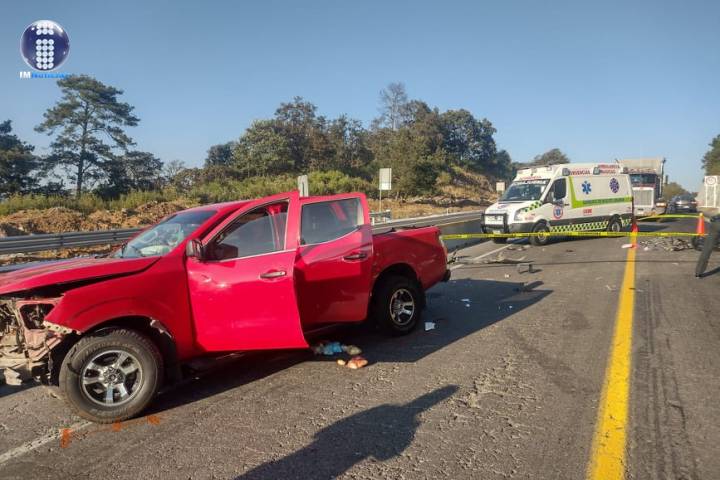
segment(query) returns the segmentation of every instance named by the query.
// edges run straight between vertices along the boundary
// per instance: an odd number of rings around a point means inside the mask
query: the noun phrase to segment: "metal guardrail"
[[[85,232],[74,232],[55,234],[43,234],[16,236],[0,238],[0,254],[26,253],[61,249],[120,244],[128,240],[142,230],[140,227],[131,229],[125,229]],[[482,211],[473,211],[396,220],[390,221],[373,226],[374,231],[383,230],[394,227],[402,227],[439,225],[445,225],[451,223],[476,220],[482,218]]]
[[[60,249],[118,244],[125,242],[143,229],[133,228],[135,229],[123,229],[88,232],[73,232],[57,234],[43,234],[16,236],[0,238],[0,254],[25,253]]]

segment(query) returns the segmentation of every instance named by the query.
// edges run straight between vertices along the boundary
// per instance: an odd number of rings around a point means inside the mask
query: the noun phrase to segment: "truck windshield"
[[[542,194],[549,182],[549,179],[544,179],[540,180],[536,180],[514,181],[507,190],[498,201],[502,202],[523,201],[530,201],[539,200]]]
[[[170,217],[134,238],[113,254],[114,257],[123,258],[133,258],[163,255],[169,252],[206,221],[215,214],[216,210],[202,210],[198,211],[182,212]]]
[[[658,175],[649,173],[645,173],[643,174],[630,174],[630,179],[633,186],[648,185],[653,186],[657,183]]]

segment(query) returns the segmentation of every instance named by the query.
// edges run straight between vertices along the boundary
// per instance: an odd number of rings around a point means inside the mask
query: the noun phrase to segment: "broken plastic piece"
[[[427,331],[435,329],[436,324],[433,322],[425,322],[425,331]]]
[[[345,366],[347,362],[343,359],[338,359],[337,358],[336,363],[341,366]]]

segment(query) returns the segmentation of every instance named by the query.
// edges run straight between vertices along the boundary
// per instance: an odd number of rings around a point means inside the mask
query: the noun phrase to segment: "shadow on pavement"
[[[239,476],[236,480],[250,480],[310,478],[327,479],[339,477],[357,463],[371,457],[379,461],[385,461],[400,455],[412,442],[420,423],[419,417],[422,413],[452,396],[458,390],[458,386],[446,386],[426,394],[406,404],[397,405],[387,404],[381,405],[345,418],[321,430],[315,435],[313,443],[278,460],[267,462]]]
[[[536,281],[530,289],[520,282],[502,282],[486,280],[458,279],[436,286],[427,293],[428,305],[418,328],[407,336],[391,338],[378,332],[369,325],[355,325],[336,328],[309,340],[311,344],[322,339],[358,345],[363,351],[363,356],[372,364],[380,362],[415,362],[461,339],[510,316],[539,301],[552,291],[535,289],[542,284]],[[160,396],[147,413],[158,413],[168,409],[187,404],[254,382],[305,361],[334,362],[338,357],[315,356],[308,350],[255,352],[216,366],[192,379],[170,388],[167,393]],[[425,321],[436,324],[433,330],[425,331],[424,326]]]

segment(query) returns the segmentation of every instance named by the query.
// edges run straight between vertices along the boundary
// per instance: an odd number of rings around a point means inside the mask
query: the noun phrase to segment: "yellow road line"
[[[588,480],[615,480],[624,478],[626,437],[628,421],[631,368],[631,354],[632,342],[636,249],[630,249],[628,253],[617,313],[614,333],[598,413],[597,423],[592,446],[590,462],[588,466],[587,476]]]

